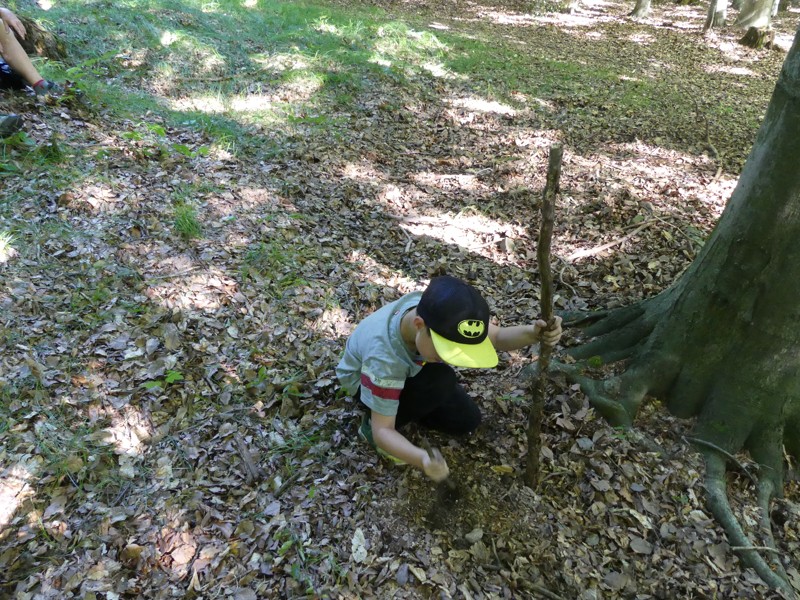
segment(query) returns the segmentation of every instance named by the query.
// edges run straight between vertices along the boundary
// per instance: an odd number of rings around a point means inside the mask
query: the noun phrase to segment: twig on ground
[[[261,472],[257,465],[253,461],[252,456],[246,444],[242,438],[238,436],[234,437],[237,450],[241,457],[246,467],[246,480],[248,484],[258,480],[261,478]]]
[[[275,492],[274,495],[276,499],[278,498],[298,480],[302,473],[302,472],[298,470],[289,477],[283,483]]]
[[[704,446],[707,448],[714,450],[725,456],[730,460],[737,464],[741,470],[745,473],[754,485],[758,488],[758,480],[735,456],[718,446],[705,440],[688,436],[683,436],[683,439],[688,442]]]
[[[630,239],[651,225],[655,221],[647,221],[628,234],[601,246],[595,248],[577,251],[567,257],[565,260],[571,262],[587,257],[596,255],[606,250],[623,243]]]

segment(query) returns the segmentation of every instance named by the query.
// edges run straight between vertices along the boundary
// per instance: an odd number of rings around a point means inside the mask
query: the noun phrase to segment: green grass
[[[201,237],[202,233],[202,227],[198,219],[197,211],[192,205],[180,203],[174,207],[174,229],[183,239],[193,239]]]

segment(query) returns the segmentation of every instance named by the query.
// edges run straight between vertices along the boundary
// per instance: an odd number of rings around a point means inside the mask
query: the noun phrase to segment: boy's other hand
[[[430,478],[437,483],[444,480],[449,474],[449,467],[438,449],[431,449],[423,458],[422,463],[422,467],[425,474]]]
[[[537,334],[538,340],[543,344],[551,347],[556,345],[559,341],[562,335],[562,331],[561,324],[563,319],[559,316],[555,316],[552,328],[548,329],[547,326],[547,322],[543,320],[537,320],[534,324]]]

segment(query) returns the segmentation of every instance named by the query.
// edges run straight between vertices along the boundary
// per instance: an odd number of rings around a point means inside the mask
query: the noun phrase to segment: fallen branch
[[[623,243],[630,239],[651,225],[654,221],[647,221],[628,234],[601,246],[595,248],[584,250],[579,250],[568,256],[565,260],[569,262],[599,254],[606,250]]]
[[[563,149],[562,144],[553,144],[550,149],[546,186],[544,190],[541,208],[542,219],[537,249],[537,259],[540,277],[542,318],[550,327],[553,322],[553,304],[552,275],[550,261],[550,251],[554,221],[555,200],[559,190]],[[551,347],[541,343],[538,361],[539,365],[539,374],[534,383],[528,423],[527,436],[526,483],[531,487],[538,485],[539,473],[539,457],[541,445],[541,426],[547,381],[547,371],[550,363]]]
[[[685,441],[706,447],[720,453],[736,464],[748,477],[755,486],[758,487],[758,481],[756,477],[750,473],[748,469],[733,455],[720,447],[712,443],[702,439],[686,436],[682,436]]]

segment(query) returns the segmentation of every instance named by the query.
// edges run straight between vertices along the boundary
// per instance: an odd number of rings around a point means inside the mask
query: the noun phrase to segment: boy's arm
[[[408,439],[395,429],[395,417],[383,415],[371,410],[371,421],[373,440],[383,450],[409,464],[421,469],[427,476],[436,481],[442,481],[450,472],[444,459],[440,455],[434,458],[430,457],[427,451],[412,444]]]
[[[546,345],[553,346],[557,344],[562,334],[561,323],[563,318],[556,316],[553,329],[547,330],[547,323],[543,320],[538,320],[532,324],[506,327],[499,327],[492,324],[489,325],[489,336],[495,349],[499,351],[507,351],[520,349],[541,341]]]

